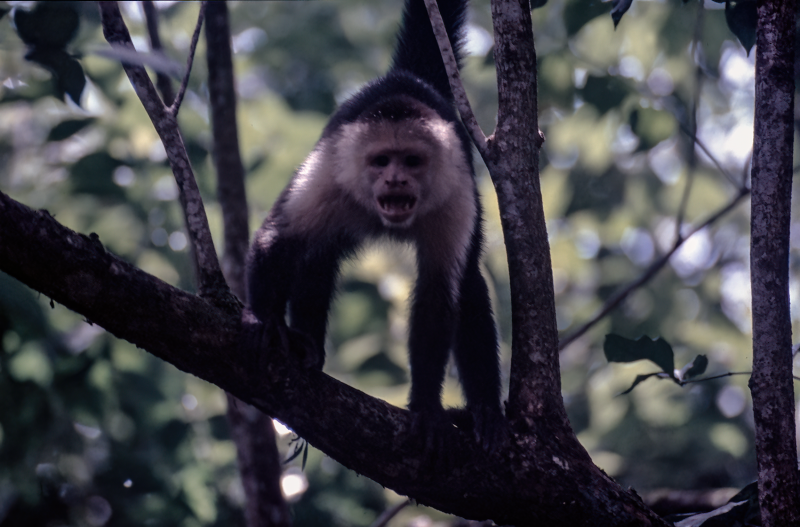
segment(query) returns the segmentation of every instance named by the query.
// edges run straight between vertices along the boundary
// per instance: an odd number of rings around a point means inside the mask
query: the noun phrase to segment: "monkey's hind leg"
[[[454,355],[460,379],[467,403],[467,408],[472,416],[474,434],[477,441],[486,449],[492,449],[496,443],[501,442],[505,433],[506,422],[503,416],[500,399],[501,388],[498,349],[498,340],[487,286],[475,260],[467,265],[461,287],[459,318],[455,337]]]

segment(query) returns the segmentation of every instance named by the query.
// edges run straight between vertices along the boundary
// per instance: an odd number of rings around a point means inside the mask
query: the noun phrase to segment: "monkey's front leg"
[[[441,394],[448,359],[456,324],[456,315],[448,280],[443,276],[429,272],[425,268],[420,268],[412,304],[408,345],[410,358],[411,382],[409,409],[413,412],[436,414],[442,413]]]
[[[298,270],[298,277],[295,281],[290,294],[289,303],[290,329],[304,336],[310,346],[304,359],[305,367],[322,369],[325,358],[324,346],[329,308],[334,294],[339,265],[338,257],[335,251],[317,245],[314,249],[307,251]]]
[[[243,314],[243,338],[247,340],[246,346],[263,355],[263,350],[277,347],[288,352],[292,351],[299,355],[307,366],[321,365],[324,356],[321,349],[317,349],[311,337],[287,326],[285,318],[287,303],[296,283],[301,277],[299,272],[305,251],[305,245],[299,240],[282,236],[276,227],[266,222],[264,226],[258,231],[249,253],[247,264],[247,277],[248,307]]]
[[[423,458],[442,466],[449,466],[447,445],[454,430],[453,426],[441,403],[441,393],[456,322],[456,316],[448,278],[420,266],[412,304],[408,345],[410,358],[411,388],[408,408],[412,413],[411,434],[423,436]]]
[[[472,416],[474,436],[485,450],[491,450],[504,440],[506,425],[502,410],[500,393],[501,389],[497,333],[493,318],[488,288],[480,272],[477,258],[469,261],[464,271],[459,296],[459,319],[455,337],[454,356],[467,404],[467,408]]]

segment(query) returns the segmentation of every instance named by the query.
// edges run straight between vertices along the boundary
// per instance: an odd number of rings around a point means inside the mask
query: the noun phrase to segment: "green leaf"
[[[591,2],[578,1],[574,2],[566,2],[564,9],[564,23],[567,30],[567,35],[572,36],[582,29],[586,24],[595,18],[608,12],[610,5],[608,2]]]
[[[760,513],[757,482],[753,482],[745,487],[724,505],[712,511],[687,517],[675,524],[681,527],[723,527],[760,524]]]
[[[605,339],[604,346],[604,352],[609,362],[632,362],[645,359],[650,360],[660,367],[662,371],[674,379],[674,353],[670,345],[661,336],[654,340],[644,336],[634,341],[615,334],[608,334]]]
[[[757,19],[757,4],[755,0],[727,0],[725,10],[726,20],[729,27],[747,51],[748,56],[756,41]]]
[[[79,16],[75,7],[68,2],[39,2],[33,10],[27,11],[20,9],[14,9],[13,21],[19,36],[23,42],[29,46],[38,48],[63,49],[73,38],[77,32],[79,25]]]
[[[86,84],[86,79],[81,64],[75,59],[71,57],[62,63],[60,69],[55,72],[57,77],[57,89],[63,101],[63,94],[69,95],[73,102],[80,106],[80,101],[83,90]]]
[[[88,119],[73,119],[64,121],[52,128],[48,136],[48,141],[61,141],[70,137],[95,121],[92,117]]]
[[[79,62],[62,49],[48,48],[34,48],[25,55],[26,59],[40,65],[52,73],[54,78],[56,91],[59,98],[63,101],[66,94],[77,104],[80,104],[81,95],[86,83],[84,72]]]
[[[85,156],[72,165],[70,169],[70,179],[74,193],[84,193],[107,197],[124,197],[124,192],[113,180],[113,171],[124,163],[103,152],[95,152]]]
[[[688,366],[687,364],[688,370],[685,366],[681,379],[686,380],[695,377],[704,373],[708,365],[708,358],[704,355],[698,355]]]
[[[544,6],[547,2],[547,0],[531,0],[530,3],[530,8],[533,9],[539,8]]]
[[[612,0],[612,8],[611,15],[614,22],[615,29],[626,11],[629,9],[632,4],[632,0]]]

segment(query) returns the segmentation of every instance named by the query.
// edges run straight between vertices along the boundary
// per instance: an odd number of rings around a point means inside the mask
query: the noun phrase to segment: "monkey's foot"
[[[288,327],[284,321],[276,318],[263,321],[257,318],[248,308],[242,311],[242,327],[240,340],[243,348],[249,353],[254,355],[259,364],[263,361],[266,350],[279,350],[284,353],[290,353],[300,358],[304,367],[310,369],[315,368],[321,370],[324,362],[324,352],[317,349],[311,338],[304,334]]]
[[[288,327],[284,323],[283,328],[285,334],[283,338],[288,342],[289,349],[297,356],[301,358],[303,366],[307,369],[311,369],[322,370],[325,358],[324,350],[318,348],[312,339],[306,334]]]
[[[508,433],[508,424],[500,409],[495,407],[487,406],[479,406],[475,408],[468,408],[469,412],[472,416],[473,432],[475,439],[485,451],[494,451],[507,439]]]
[[[457,430],[452,421],[442,408],[437,410],[411,411],[411,426],[409,430],[409,441],[422,441],[422,451],[421,456],[422,466],[433,465],[437,472],[450,470],[454,466],[453,449],[449,447],[455,440]]]
[[[451,421],[460,429],[472,434],[477,444],[485,451],[493,451],[500,447],[508,435],[508,424],[499,408],[494,408],[487,406],[479,406],[474,408],[448,408],[446,411]]]

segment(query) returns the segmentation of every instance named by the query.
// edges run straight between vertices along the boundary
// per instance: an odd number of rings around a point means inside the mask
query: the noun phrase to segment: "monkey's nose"
[[[386,185],[392,188],[399,188],[404,187],[408,185],[408,180],[404,178],[398,177],[391,177],[386,180]]]

